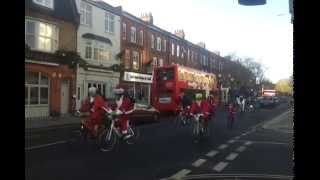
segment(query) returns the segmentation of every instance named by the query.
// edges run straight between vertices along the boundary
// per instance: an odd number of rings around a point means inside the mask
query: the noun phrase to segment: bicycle
[[[112,150],[119,139],[120,140],[124,141],[128,144],[134,144],[137,139],[138,141],[138,139],[140,135],[140,130],[136,127],[129,123],[128,131],[131,136],[129,139],[125,140],[119,128],[120,124],[119,123],[119,117],[123,114],[130,114],[128,113],[123,113],[119,111],[113,111],[111,112],[107,112],[107,117],[104,130],[100,134],[98,138],[98,145],[100,150],[104,152]]]
[[[177,128],[179,128],[183,126],[189,125],[191,120],[191,117],[189,112],[190,110],[190,106],[186,106],[188,107],[186,109],[182,109],[178,110],[178,115],[176,115],[174,122],[174,126]]]
[[[193,115],[194,122],[193,125],[193,135],[195,138],[208,137],[210,134],[210,130],[207,123],[207,125],[203,124],[205,123],[204,116],[204,114],[200,113],[197,114]]]

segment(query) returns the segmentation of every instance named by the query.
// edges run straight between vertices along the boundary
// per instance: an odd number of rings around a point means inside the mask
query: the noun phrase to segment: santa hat
[[[123,94],[124,92],[124,87],[120,85],[117,85],[115,89],[114,88],[114,93],[117,94]]]

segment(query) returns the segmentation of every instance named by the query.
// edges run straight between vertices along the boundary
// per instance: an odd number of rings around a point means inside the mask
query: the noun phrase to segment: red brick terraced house
[[[65,115],[71,112],[73,107],[73,95],[75,94],[76,66],[80,59],[76,52],[77,38],[77,30],[79,23],[79,17],[74,0],[25,0],[25,42],[26,46],[25,53],[25,115],[26,119],[40,117],[44,117]]]

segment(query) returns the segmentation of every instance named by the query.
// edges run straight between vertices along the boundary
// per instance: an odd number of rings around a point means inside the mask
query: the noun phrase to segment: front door
[[[61,84],[61,114],[64,115],[62,114],[66,114],[68,113],[69,105],[69,81],[67,80],[63,80]]]

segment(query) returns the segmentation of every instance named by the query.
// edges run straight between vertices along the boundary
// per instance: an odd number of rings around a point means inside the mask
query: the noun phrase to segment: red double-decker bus
[[[186,67],[175,64],[168,66],[154,68],[154,72],[151,95],[152,105],[161,112],[173,112],[179,107],[178,99],[182,90],[186,94],[193,98],[195,93],[203,93],[203,95],[207,95],[211,92],[215,94],[218,92],[217,86],[217,82],[215,74],[209,73]],[[218,96],[213,96],[218,100]]]

